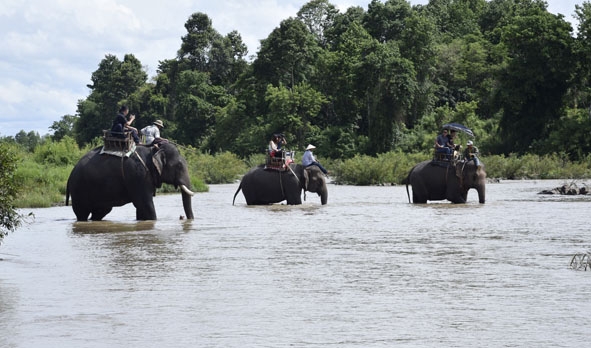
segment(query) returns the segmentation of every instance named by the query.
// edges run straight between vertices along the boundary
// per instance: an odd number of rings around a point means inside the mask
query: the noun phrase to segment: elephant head
[[[479,197],[479,203],[485,203],[486,173],[483,164],[477,166],[471,161],[469,162],[458,162],[456,165],[456,170],[458,174],[460,191],[462,199],[465,203],[467,200],[467,194],[470,188],[476,189]]]
[[[187,162],[180,154],[177,148],[173,144],[164,143],[153,149],[155,152],[152,157],[152,161],[156,170],[154,174],[156,186],[159,187],[162,182],[172,185],[176,188],[181,188],[183,206],[187,219],[193,219],[194,217],[192,210],[191,198],[194,194],[189,188],[191,185]]]
[[[328,193],[326,181],[325,177],[321,170],[317,166],[313,165],[312,166],[306,167],[303,171],[304,185],[303,189],[306,191],[313,192],[317,193],[321,200],[321,204],[323,205],[327,204]]]

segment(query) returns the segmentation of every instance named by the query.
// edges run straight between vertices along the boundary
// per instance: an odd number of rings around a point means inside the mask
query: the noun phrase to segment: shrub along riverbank
[[[18,208],[47,207],[64,204],[66,182],[73,167],[83,154],[98,144],[80,149],[73,139],[67,137],[58,142],[46,141],[30,152],[16,144],[12,145],[20,158],[14,180],[20,191],[15,203]],[[390,185],[401,184],[410,170],[416,163],[431,158],[429,153],[413,153],[389,152],[375,156],[357,156],[343,161],[318,159],[331,171],[331,177],[336,183],[354,185]],[[542,156],[533,155],[517,156],[508,156],[490,155],[481,157],[489,178],[508,179],[565,179],[574,180],[591,178],[591,157],[587,156],[586,160],[579,162],[570,162],[561,153]],[[191,147],[180,147],[181,154],[187,159],[193,188],[197,192],[206,192],[209,184],[233,183],[250,168],[264,162],[264,154],[258,154],[243,160],[228,151],[214,155],[204,154]],[[170,193],[176,191],[173,186],[163,185],[157,193]]]

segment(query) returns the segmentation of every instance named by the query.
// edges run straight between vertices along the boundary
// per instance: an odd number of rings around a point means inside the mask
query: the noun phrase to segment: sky
[[[38,132],[42,136],[53,132],[48,128],[65,115],[75,115],[78,100],[87,98],[90,93],[91,76],[106,55],[111,54],[122,60],[125,54],[131,53],[145,66],[149,77],[155,76],[159,61],[174,58],[181,44],[181,37],[186,34],[185,24],[191,14],[198,12],[206,13],[212,21],[213,28],[223,36],[236,29],[249,49],[248,56],[254,56],[260,46],[260,40],[264,39],[285,19],[296,16],[297,11],[310,0],[177,0],[173,1],[135,0],[1,0],[0,5],[0,137],[13,136],[22,130]],[[547,0],[549,12],[560,14],[576,28],[574,20],[575,4],[581,4],[584,0]],[[352,6],[360,6],[366,9],[371,0],[329,0],[342,12]],[[411,5],[426,4],[429,0],[409,0]]]

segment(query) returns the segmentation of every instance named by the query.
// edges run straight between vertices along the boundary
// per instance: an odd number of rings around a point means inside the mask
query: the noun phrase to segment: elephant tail
[[[242,188],[242,182],[241,182],[236,192],[235,192],[232,205],[234,205],[235,199],[237,195],[240,191]]]
[[[69,204],[69,180],[68,180],[66,188],[65,201],[65,206],[68,206]]]
[[[409,188],[410,176],[413,170],[414,170],[414,166],[413,168],[409,173],[407,177],[401,182],[406,185],[406,190],[409,203],[411,203],[411,201],[409,192]]]

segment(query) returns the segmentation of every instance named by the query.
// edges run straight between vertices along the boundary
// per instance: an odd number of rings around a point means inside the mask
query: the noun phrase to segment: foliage
[[[5,142],[0,142],[0,242],[7,233],[12,232],[18,228],[22,222],[23,218],[16,210],[15,200],[18,195],[20,186],[14,179],[14,174],[17,168],[17,152],[15,147]]]
[[[186,159],[189,167],[189,171],[192,176],[202,179],[206,184],[218,184],[231,183],[237,180],[246,169],[245,163],[235,155],[228,152],[224,152],[213,155],[200,153],[191,147],[181,148],[181,153]]]
[[[54,132],[51,144],[34,132],[22,131],[13,139],[28,151],[36,150],[36,160],[51,165],[72,165],[72,158],[62,155],[73,144],[60,141],[72,136],[80,146],[93,142],[110,126],[119,106],[126,103],[137,116],[135,127],[140,128],[158,119],[165,122],[163,136],[207,155],[201,160],[208,165],[218,165],[217,155],[235,154],[250,164],[262,155],[271,133],[282,132],[287,135],[289,147],[299,151],[311,142],[318,147],[317,154],[343,168],[342,180],[348,182],[381,183],[398,181],[400,176],[390,163],[380,163],[379,158],[391,153],[429,157],[441,125],[448,122],[463,123],[474,131],[481,154],[491,156],[493,173],[497,162],[503,164],[498,173],[510,177],[533,176],[554,177],[557,173],[546,173],[538,166],[524,167],[520,161],[536,158],[553,162],[554,154],[558,153],[578,164],[591,153],[589,112],[591,96],[591,5],[587,2],[575,6],[575,18],[579,21],[576,38],[562,15],[551,15],[544,0],[430,0],[427,4],[411,6],[407,0],[368,1],[367,9],[351,7],[341,12],[327,0],[312,0],[302,6],[296,16],[285,19],[261,42],[258,52],[246,61],[247,51],[239,32],[233,31],[224,36],[217,32],[207,14],[199,12],[190,15],[184,25],[186,32],[174,57],[161,61],[156,73],[149,81],[141,63],[133,54],[125,54],[122,60],[113,55],[106,55],[91,76],[90,95],[78,102],[77,115],[66,115],[50,127]],[[195,164],[196,176],[208,182],[231,182],[244,166],[236,163],[237,158],[223,158],[232,165],[208,170]],[[585,175],[583,169],[572,167],[570,175]],[[467,138],[461,134],[459,141],[464,144]]]
[[[507,179],[576,179],[589,178],[591,175],[591,166],[589,161],[589,157],[579,162],[571,162],[564,153],[553,153],[541,156],[532,154],[521,156],[513,154],[508,156],[502,155],[492,155],[480,157],[485,164],[487,176],[492,178]]]
[[[366,185],[391,184],[397,184],[402,183],[407,176],[412,167],[421,161],[427,159],[427,155],[423,154],[407,154],[400,152],[390,152],[378,155],[375,157],[364,155],[358,155],[345,161],[337,167],[336,172],[337,181],[343,184]]]
[[[86,151],[84,151],[79,149],[74,139],[68,136],[64,136],[60,141],[54,141],[48,140],[41,145],[37,146],[33,152],[35,162],[42,164],[49,164],[59,166],[71,166],[73,167]]]
[[[22,190],[15,201],[15,205],[21,208],[27,207],[38,208],[44,208],[59,205],[63,205],[65,200],[65,193],[67,180],[74,165],[62,166],[58,166],[53,163],[46,164],[35,162],[34,157],[29,155],[20,163],[14,177],[16,185],[27,189]]]

